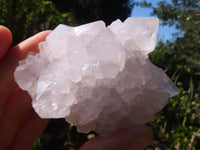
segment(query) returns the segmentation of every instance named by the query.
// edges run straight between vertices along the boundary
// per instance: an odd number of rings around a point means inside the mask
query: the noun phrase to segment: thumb
[[[127,150],[142,150],[148,146],[151,142],[153,138],[153,135],[151,130],[147,127],[143,125],[134,125],[134,126],[124,129],[121,130],[117,133],[109,137],[104,138],[100,137],[95,137],[95,138],[90,140],[83,145],[80,149],[81,150],[122,150],[126,149]]]

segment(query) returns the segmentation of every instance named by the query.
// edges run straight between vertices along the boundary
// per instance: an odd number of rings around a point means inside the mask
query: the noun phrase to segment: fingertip
[[[43,41],[45,41],[46,37],[50,34],[51,31],[49,30],[45,30],[47,31],[43,31],[39,33],[38,33],[35,35],[29,38],[15,46],[10,50],[15,53],[16,57],[20,60],[20,59],[24,59],[26,56],[30,51],[37,52],[39,51],[38,44]]]
[[[142,150],[150,144],[153,139],[153,134],[151,129],[143,125],[134,125],[134,126],[127,128],[122,129],[118,132],[109,137],[104,138],[100,137],[95,137],[95,138],[90,140],[81,147],[80,150],[94,150],[92,149],[101,150],[112,150],[133,149]]]
[[[40,42],[45,40],[48,35],[49,35],[51,31],[49,30],[45,30],[47,31],[43,31],[38,33],[33,36],[32,36],[24,41],[20,43],[17,45],[20,49],[20,50],[24,52],[26,49],[31,49],[31,51],[36,51],[37,48],[38,50],[38,45]]]
[[[0,59],[4,56],[10,47],[12,42],[12,35],[11,31],[7,28],[1,25],[0,26]]]
[[[139,150],[143,150],[149,146],[152,142],[154,138],[153,135],[153,131],[148,127],[144,126],[141,128],[143,128],[141,133],[129,147],[130,150],[134,150],[135,149]]]

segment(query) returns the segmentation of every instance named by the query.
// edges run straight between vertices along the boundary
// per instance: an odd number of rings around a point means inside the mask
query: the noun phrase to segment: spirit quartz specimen
[[[149,17],[139,17],[137,18],[131,17],[122,22],[119,20],[114,21],[110,26],[106,27],[103,21],[99,21],[75,27],[71,27],[66,25],[60,25],[47,36],[46,41],[39,43],[40,53],[29,53],[26,59],[19,62],[19,65],[14,73],[15,79],[19,86],[24,90],[28,91],[33,100],[31,105],[41,118],[65,118],[67,122],[72,123],[77,126],[78,131],[86,133],[92,130],[103,136],[107,136],[121,128],[127,127],[133,124],[143,124],[151,120],[155,113],[159,111],[166,105],[168,98],[177,94],[178,90],[163,71],[151,63],[148,58],[148,54],[154,50],[156,42],[158,25],[158,19]]]

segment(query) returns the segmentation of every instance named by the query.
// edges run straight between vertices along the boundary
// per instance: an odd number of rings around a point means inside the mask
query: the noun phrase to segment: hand
[[[51,32],[49,31],[45,31],[38,34],[17,45],[9,50],[12,42],[12,35],[10,31],[6,28],[0,25],[0,150],[26,150],[30,149],[35,141],[47,125],[49,120],[45,119],[40,119],[34,111],[31,106],[31,99],[29,95],[25,92],[21,90],[15,82],[13,77],[13,73],[17,65],[19,60],[25,58],[26,54],[30,51],[38,51],[38,43],[44,40],[46,36]]]
[[[150,145],[153,138],[153,135],[151,130],[145,126],[143,125],[134,125],[134,126],[124,129],[121,130],[117,133],[111,136],[106,138],[96,137],[95,138],[90,140],[83,145],[80,149],[81,150],[143,150],[149,145]]]
[[[13,77],[13,73],[20,59],[24,59],[29,51],[38,51],[38,43],[45,40],[46,36],[50,33],[50,31],[46,31],[39,33],[28,39],[20,43],[9,50],[12,42],[12,33],[6,28],[0,25],[0,150],[26,150],[31,149],[32,145],[42,132],[48,123],[49,119],[41,119],[34,111],[31,106],[31,99],[29,95],[25,91],[21,90],[15,82]],[[94,139],[90,140],[83,145],[80,150],[131,150],[142,150],[151,143],[152,138],[153,138],[151,130],[144,126],[140,125],[136,125],[127,129],[123,129],[117,133],[107,138],[95,137]]]

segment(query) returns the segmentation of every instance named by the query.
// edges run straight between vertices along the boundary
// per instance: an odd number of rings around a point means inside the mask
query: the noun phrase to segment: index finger
[[[25,58],[28,52],[33,51],[37,52],[38,50],[39,52],[38,45],[41,41],[44,41],[46,37],[51,31],[44,31],[39,33],[20,43],[11,49],[9,53],[0,61],[0,102],[0,110],[2,110],[1,108],[2,108],[5,102],[16,89],[18,86],[15,81],[14,78],[13,73],[15,69],[18,64],[18,61]],[[1,111],[0,112],[1,114]]]
[[[12,36],[11,31],[7,28],[1,25],[0,26],[0,59],[5,55],[11,45],[12,41]]]

